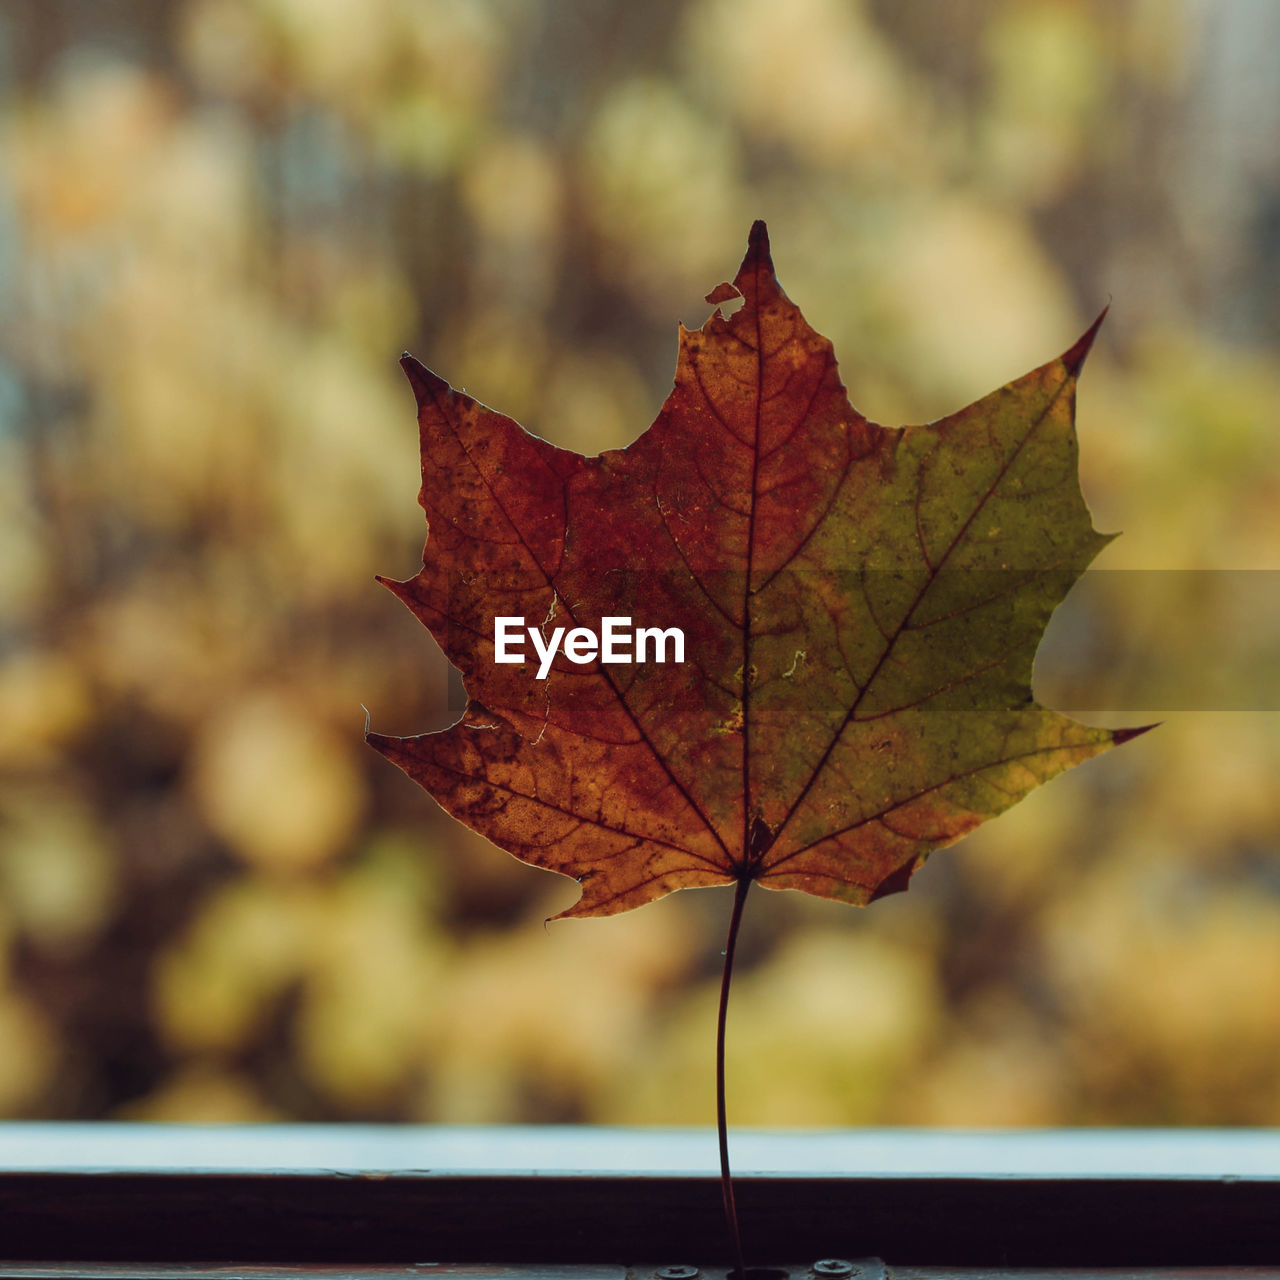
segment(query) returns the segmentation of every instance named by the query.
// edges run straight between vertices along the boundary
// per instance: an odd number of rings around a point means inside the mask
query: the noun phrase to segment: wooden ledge
[[[201,1126],[23,1123],[0,1125],[0,1249],[9,1259],[90,1261],[529,1265],[608,1264],[615,1267],[656,1259],[711,1265],[725,1254],[714,1135],[710,1130],[392,1126]],[[1270,1266],[1280,1263],[1280,1131],[1110,1130],[969,1132],[899,1130],[735,1132],[731,1139],[744,1239],[756,1258],[886,1257],[901,1277],[906,1266]]]

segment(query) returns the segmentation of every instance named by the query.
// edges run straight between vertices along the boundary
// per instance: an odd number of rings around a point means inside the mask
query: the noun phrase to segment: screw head
[[[659,1268],[654,1274],[656,1280],[698,1280],[701,1274],[698,1267],[685,1264],[675,1264]]]
[[[828,1259],[817,1260],[812,1266],[811,1270],[814,1275],[829,1278],[848,1277],[853,1275],[855,1268],[853,1264],[845,1259]]]

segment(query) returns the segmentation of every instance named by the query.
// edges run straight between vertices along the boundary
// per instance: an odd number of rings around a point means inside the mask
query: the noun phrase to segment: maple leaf
[[[1109,538],[1094,531],[1078,482],[1074,385],[1100,319],[1063,355],[937,423],[893,429],[869,422],[848,403],[830,343],[808,325],[776,280],[764,225],[756,222],[737,278],[708,294],[708,303],[744,300],[729,318],[718,308],[699,331],[680,330],[676,384],[655,422],[627,448],[589,457],[557,448],[458,391],[407,355],[401,360],[418,400],[427,541],[422,571],[405,582],[382,581],[416,613],[462,673],[470,699],[463,717],[447,731],[400,739],[371,733],[367,739],[457,817],[521,860],[577,878],[583,894],[562,916],[611,915],[684,887],[753,882],[860,904],[903,887],[924,858],[1005,809],[1049,778],[1142,731],[1090,728],[1033,702],[1030,684],[1034,653],[1052,611]],[[683,631],[686,661],[578,662],[561,650],[552,661],[497,662],[496,620],[513,617],[549,639],[559,627],[601,632],[604,619],[627,617],[640,626]]]

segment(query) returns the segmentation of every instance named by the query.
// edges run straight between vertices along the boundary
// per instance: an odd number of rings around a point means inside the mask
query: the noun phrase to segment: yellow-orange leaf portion
[[[583,895],[565,916],[614,914],[680,888],[751,880],[860,904],[902,886],[931,850],[951,843],[1049,778],[1134,734],[1084,726],[1034,703],[1029,689],[1034,652],[1054,607],[1108,539],[1094,530],[1076,478],[1075,381],[1098,324],[1062,356],[938,423],[892,430],[869,422],[850,406],[829,342],[812,330],[776,281],[764,224],[756,224],[734,285],[719,285],[708,301],[744,300],[728,319],[718,309],[699,331],[681,330],[676,383],[655,423],[627,448],[590,458],[556,448],[450,386],[407,355],[402,362],[418,399],[427,541],[421,573],[387,585],[417,614],[463,674],[470,701],[461,720],[440,734],[367,739],[457,817],[523,861],[578,878]],[[599,630],[605,616],[685,633],[686,662],[576,663],[560,652],[544,681],[529,645],[524,666],[495,663],[495,617],[518,617],[549,635],[558,627]]]

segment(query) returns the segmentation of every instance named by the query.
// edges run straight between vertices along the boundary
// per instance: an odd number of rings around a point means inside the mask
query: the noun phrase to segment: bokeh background
[[[1280,7],[1267,0],[9,0],[0,11],[0,1114],[15,1117],[711,1123],[714,1001],[729,892],[689,891],[614,920],[543,925],[577,890],[484,845],[362,744],[365,705],[381,732],[409,734],[449,723],[447,670],[428,636],[372,575],[411,576],[422,543],[413,401],[395,362],[403,348],[552,441],[589,452],[624,444],[648,424],[672,381],[676,319],[701,324],[706,292],[735,271],[752,218],[768,219],[782,283],[834,344],[855,404],[880,422],[927,421],[1063,351],[1110,298],[1114,305],[1080,389],[1083,482],[1100,528],[1126,530],[1098,562],[1106,570],[1280,569]],[[752,896],[730,1029],[731,1120],[759,1124],[1280,1124],[1280,712],[1159,706],[1162,729],[1057,781],[927,866],[909,892],[862,912],[785,893]],[[1120,584],[1054,620],[1055,662],[1087,649],[1096,672],[1179,642],[1195,603],[1127,623],[1130,595]],[[1096,719],[1141,724],[1141,708],[1095,704]]]

